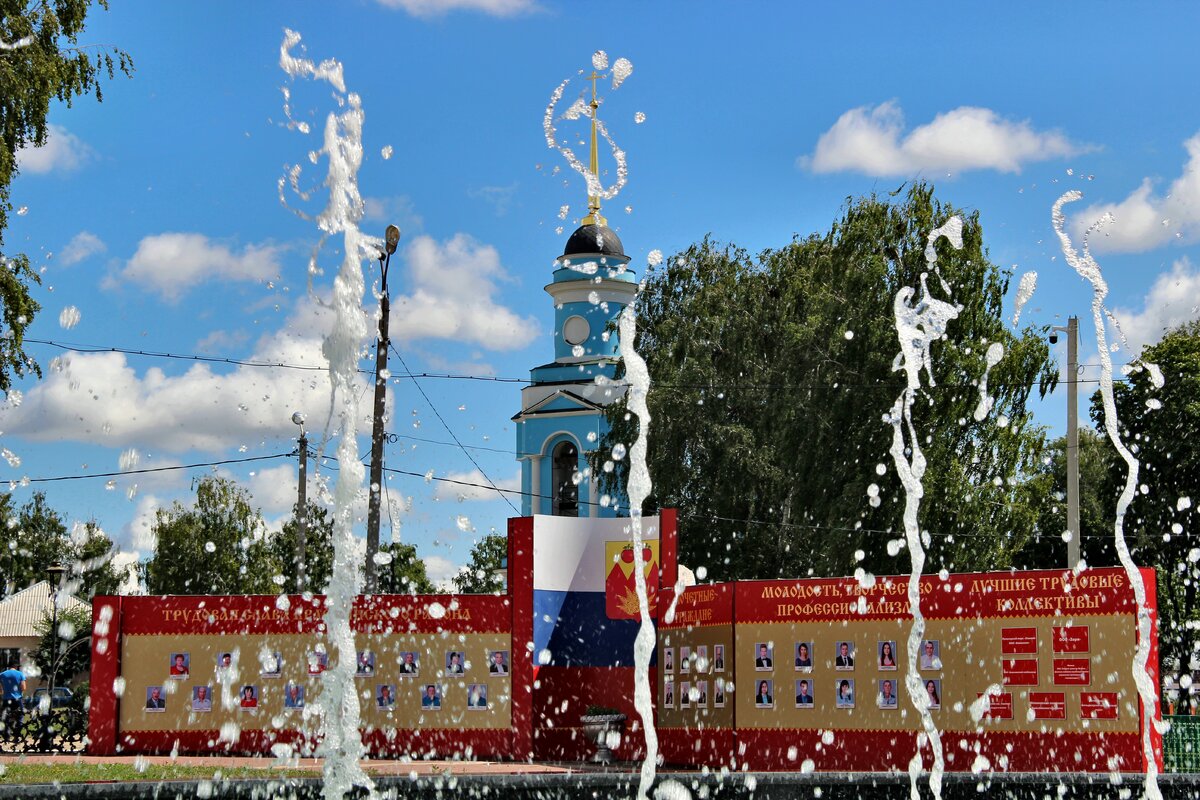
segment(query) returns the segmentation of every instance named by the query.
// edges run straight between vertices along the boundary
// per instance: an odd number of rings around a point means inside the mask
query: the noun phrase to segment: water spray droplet
[[[76,306],[71,305],[62,309],[59,316],[59,323],[62,328],[69,330],[75,327],[81,321],[81,313]]]

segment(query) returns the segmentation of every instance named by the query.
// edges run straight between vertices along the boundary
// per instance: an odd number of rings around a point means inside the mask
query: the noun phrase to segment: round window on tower
[[[590,333],[590,328],[589,324],[585,318],[581,316],[576,315],[570,317],[564,322],[563,329],[563,335],[565,340],[568,344],[575,345],[583,343],[588,337]]]

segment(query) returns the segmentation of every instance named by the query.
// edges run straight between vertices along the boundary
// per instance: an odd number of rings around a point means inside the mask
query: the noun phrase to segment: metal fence
[[[1189,716],[1175,715],[1163,717],[1170,726],[1163,739],[1165,772],[1188,773],[1200,772],[1200,716]]]
[[[75,753],[83,751],[86,740],[87,716],[74,708],[56,709],[46,715],[36,708],[24,710],[16,719],[4,714],[0,721],[0,753]]]

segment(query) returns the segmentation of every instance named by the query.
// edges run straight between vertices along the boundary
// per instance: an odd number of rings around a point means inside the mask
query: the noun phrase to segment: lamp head
[[[305,419],[305,415],[301,412],[298,411],[293,413],[291,419],[293,423],[298,425],[303,426]]]
[[[393,224],[386,227],[385,238],[386,250],[388,255],[392,254],[396,251],[401,234],[399,227]]]

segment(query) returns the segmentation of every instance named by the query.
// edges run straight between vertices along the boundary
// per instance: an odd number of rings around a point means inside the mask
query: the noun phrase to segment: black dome
[[[568,239],[562,256],[569,256],[589,254],[597,254],[607,256],[625,257],[622,243],[616,233],[606,226],[592,224],[581,226]]]

